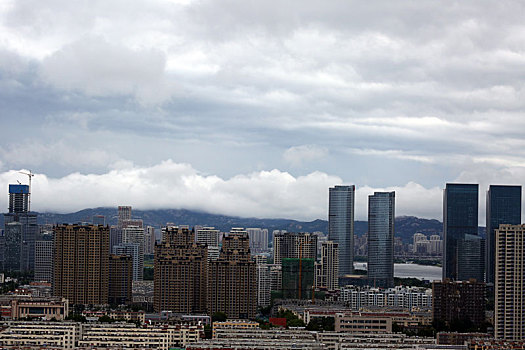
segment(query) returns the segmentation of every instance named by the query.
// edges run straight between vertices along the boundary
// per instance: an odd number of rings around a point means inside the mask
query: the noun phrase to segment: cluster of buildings
[[[154,227],[144,227],[142,220],[133,219],[131,207],[118,207],[118,225],[108,227],[103,216],[95,216],[91,224],[66,224],[38,227],[36,214],[30,211],[30,188],[25,185],[9,185],[9,212],[4,214],[5,228],[0,240],[0,263],[3,271],[34,271],[35,280],[51,281],[53,299],[47,305],[41,300],[17,300],[9,305],[11,314],[58,320],[63,319],[72,305],[127,305],[133,302],[133,289],[143,285],[145,256],[154,255],[154,274],[151,297],[145,291],[143,299],[151,298],[153,310],[161,315],[166,312],[197,317],[222,313],[232,320],[248,320],[257,317],[257,306],[266,307],[279,300],[279,308],[291,310],[305,320],[315,317],[334,317],[336,331],[351,333],[392,333],[393,324],[401,323],[411,327],[429,326],[433,321],[451,325],[460,320],[478,326],[484,324],[487,288],[493,288],[495,296],[494,336],[501,341],[521,341],[525,339],[525,245],[525,225],[521,225],[521,186],[490,186],[487,195],[487,224],[486,239],[478,235],[478,184],[446,184],[443,200],[443,236],[414,234],[412,248],[414,253],[443,255],[443,279],[432,284],[432,289],[394,286],[395,220],[395,192],[376,192],[368,197],[367,276],[356,276],[353,269],[355,245],[354,232],[355,186],[336,186],[329,189],[328,235],[325,239],[316,233],[272,231],[272,250],[269,249],[269,231],[259,228],[233,228],[225,234],[213,227],[166,224],[161,230],[161,239],[157,240]],[[148,338],[130,325],[84,328],[72,324],[78,347],[111,347],[110,343],[95,343],[96,334],[103,332],[120,332]],[[182,344],[178,334],[183,330],[168,327],[153,341],[161,348]],[[315,348],[325,340],[315,338],[307,348]],[[295,306],[286,305],[285,300],[296,300]],[[196,348],[213,348],[213,344],[202,345]],[[235,338],[240,348],[245,341]],[[31,312],[47,310],[41,315]],[[150,328],[145,334],[158,332]],[[270,340],[266,347],[274,346]]]

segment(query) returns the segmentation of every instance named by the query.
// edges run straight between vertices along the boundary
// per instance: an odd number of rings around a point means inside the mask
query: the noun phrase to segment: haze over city
[[[338,184],[356,184],[356,220],[367,219],[367,196],[378,190],[396,191],[396,214],[442,219],[442,190],[447,182],[480,183],[480,223],[484,223],[484,196],[489,184],[522,184],[525,178],[524,99],[525,45],[524,4],[516,1],[410,2],[288,1],[156,1],[125,2],[85,1],[70,2],[0,1],[0,190],[0,207],[7,208],[7,184],[28,179],[17,171],[31,169],[36,175],[33,180],[33,210],[68,212],[90,207],[128,205],[139,209],[185,208],[229,215],[288,218],[310,220],[327,217],[328,187]]]

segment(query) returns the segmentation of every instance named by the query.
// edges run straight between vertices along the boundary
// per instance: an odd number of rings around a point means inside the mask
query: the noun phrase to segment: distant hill
[[[198,225],[213,226],[224,232],[228,231],[233,227],[259,227],[271,230],[281,229],[293,232],[312,232],[319,231],[328,233],[328,222],[324,220],[316,220],[308,222],[286,219],[270,219],[248,218],[220,215],[182,209],[139,210],[133,208],[133,217],[143,219],[145,225],[157,227],[163,226],[168,222],[192,226]],[[117,222],[117,208],[89,208],[77,212],[64,214],[50,213],[39,213],[38,222],[44,224],[91,222],[94,215],[105,215],[107,224],[114,226]],[[439,220],[424,219],[411,216],[396,217],[396,236],[401,237],[405,243],[411,242],[414,233],[419,232],[429,235],[434,234],[442,235],[442,224]],[[355,221],[355,234],[360,236],[367,232],[367,221]],[[3,227],[3,216],[0,215],[0,227]],[[484,232],[484,228],[480,228],[480,233]]]

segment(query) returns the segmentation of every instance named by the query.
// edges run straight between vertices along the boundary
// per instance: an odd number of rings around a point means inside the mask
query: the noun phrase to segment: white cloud
[[[140,167],[124,161],[117,162],[111,171],[101,174],[72,173],[58,179],[37,173],[33,179],[32,198],[33,209],[42,212],[71,212],[92,207],[115,207],[124,203],[140,209],[182,208],[232,216],[269,218],[283,218],[303,220],[327,219],[328,199],[328,188],[345,182],[340,177],[320,172],[313,172],[303,176],[295,176],[279,170],[261,171],[224,178],[214,175],[204,175],[190,165],[167,160],[150,167]],[[415,182],[410,182],[403,186],[374,187],[356,184],[355,220],[367,220],[368,196],[377,191],[396,191],[396,216],[407,215],[442,220],[442,203],[444,183],[439,186],[427,188]],[[525,177],[525,168],[510,168],[485,176],[486,169],[479,168],[462,174],[451,182],[480,183],[479,223],[484,226],[485,192],[490,184],[520,184],[519,180]],[[0,173],[0,187],[7,190],[8,184],[27,180],[16,169]],[[7,207],[7,193],[0,197],[0,207]]]

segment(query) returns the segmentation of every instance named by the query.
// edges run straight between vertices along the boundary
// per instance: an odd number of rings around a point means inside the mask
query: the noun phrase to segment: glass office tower
[[[355,186],[336,186],[329,189],[329,240],[338,243],[339,251],[339,275],[341,276],[353,273],[354,247],[354,216],[355,194]]]
[[[478,233],[478,194],[479,184],[453,184],[447,183],[444,191],[443,208],[444,243],[443,260],[443,279],[448,278],[454,280],[458,280],[458,260],[462,260],[461,256],[458,256],[458,240],[465,240],[465,235],[472,235],[476,236]]]
[[[394,283],[394,269],[393,258],[395,207],[395,192],[377,192],[369,196],[368,219],[368,276],[369,284],[373,286],[386,288],[393,287]]]
[[[486,255],[486,283],[495,283],[495,230],[498,229],[500,224],[506,224],[517,225],[521,224],[521,210],[522,186],[491,185],[487,191],[486,204],[486,240],[487,244]]]

